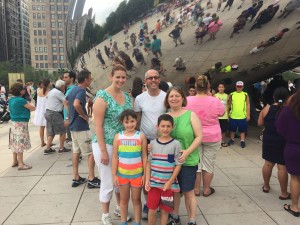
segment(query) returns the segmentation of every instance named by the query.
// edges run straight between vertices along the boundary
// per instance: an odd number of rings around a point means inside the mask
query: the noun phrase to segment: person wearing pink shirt
[[[208,34],[210,35],[210,39],[209,37],[208,41],[213,40],[217,39],[216,38],[216,35],[219,30],[220,30],[222,25],[223,25],[223,22],[218,18],[220,17],[215,17],[213,21],[208,25]]]
[[[210,186],[214,175],[214,167],[216,158],[216,154],[218,150],[221,146],[221,140],[222,140],[220,127],[218,117],[222,116],[225,112],[224,107],[219,99],[208,95],[208,91],[210,86],[208,78],[204,75],[200,75],[196,81],[196,86],[197,96],[188,96],[186,109],[191,110],[196,113],[200,120],[202,125],[203,134],[203,138],[200,147],[200,156],[201,162],[199,163],[196,178],[194,191],[196,196],[200,196],[200,192],[201,174],[203,181],[203,196],[208,197],[216,191]]]

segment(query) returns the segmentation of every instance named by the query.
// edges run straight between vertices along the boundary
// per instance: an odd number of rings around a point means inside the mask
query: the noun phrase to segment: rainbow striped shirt
[[[117,175],[123,178],[134,178],[141,177],[143,174],[142,153],[141,140],[140,135],[140,131],[136,131],[136,133],[132,136],[126,136],[123,131],[119,133],[118,144],[118,170]]]
[[[180,156],[181,145],[178,140],[173,139],[168,142],[164,143],[159,142],[159,140],[155,139],[150,142],[151,147],[151,151],[148,157],[148,161],[151,165],[151,169],[150,186],[158,188],[163,189],[164,185],[171,177],[173,173],[175,165],[182,165],[177,161]],[[180,190],[179,185],[177,179],[176,179],[171,186],[171,190],[175,192],[179,192]]]

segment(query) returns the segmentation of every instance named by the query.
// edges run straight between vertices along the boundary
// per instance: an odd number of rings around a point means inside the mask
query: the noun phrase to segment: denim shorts
[[[198,165],[194,166],[182,166],[180,171],[177,177],[181,192],[188,192],[194,190],[195,183],[196,177],[196,173],[198,169]]]

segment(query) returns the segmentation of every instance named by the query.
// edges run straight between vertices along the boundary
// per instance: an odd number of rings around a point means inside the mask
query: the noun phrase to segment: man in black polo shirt
[[[177,47],[177,41],[181,42],[179,43],[181,44],[185,44],[182,42],[181,35],[180,37],[182,30],[181,26],[180,28],[179,25],[175,25],[175,29],[174,29],[169,33],[169,37],[173,38],[173,40],[175,43],[175,47]]]

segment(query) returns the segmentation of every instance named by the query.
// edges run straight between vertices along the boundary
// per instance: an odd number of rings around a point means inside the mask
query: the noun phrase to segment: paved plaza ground
[[[11,168],[12,155],[7,146],[9,125],[4,123],[0,127],[0,224],[8,225],[27,224],[48,224],[65,225],[69,224],[84,225],[100,225],[101,213],[98,197],[99,189],[88,189],[86,185],[82,185],[76,188],[71,188],[72,172],[72,167],[67,167],[71,153],[43,155],[43,151],[40,147],[38,128],[31,124],[29,125],[32,147],[25,155],[25,162],[34,167],[29,171],[19,171],[15,168]],[[215,189],[216,193],[206,198],[202,196],[197,198],[198,205],[197,210],[197,224],[204,225],[300,225],[300,219],[296,218],[284,211],[283,207],[284,201],[279,200],[279,186],[275,169],[271,181],[271,191],[267,194],[262,192],[262,179],[261,170],[263,163],[261,156],[261,142],[258,138],[260,130],[252,125],[247,140],[247,146],[244,150],[237,145],[220,149],[217,156],[215,175],[212,185]],[[180,212],[182,224],[187,224],[187,212],[182,201]],[[87,168],[86,157],[80,165],[80,173],[83,177],[87,177]],[[114,197],[110,208],[112,213],[116,203]],[[113,215],[114,224],[120,224],[120,220]],[[129,213],[133,214],[131,204]],[[57,138],[53,143],[58,143]],[[144,220],[142,224],[148,224]]]

